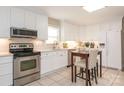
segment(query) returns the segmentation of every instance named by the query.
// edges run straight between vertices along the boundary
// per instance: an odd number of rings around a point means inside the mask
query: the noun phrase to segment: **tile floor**
[[[71,70],[72,69],[68,68],[64,67],[66,68],[62,68],[48,74],[42,76],[41,79],[28,84],[25,86],[85,86],[85,81],[81,79],[77,78],[77,82],[76,83],[72,83],[71,80]],[[95,86],[123,86],[124,84],[124,72],[118,70],[114,70],[105,68],[103,68],[103,76],[102,78],[98,77],[98,84],[96,85],[94,81],[92,81],[92,85]]]

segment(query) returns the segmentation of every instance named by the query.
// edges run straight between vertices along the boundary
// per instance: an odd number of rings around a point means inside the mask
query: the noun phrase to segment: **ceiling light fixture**
[[[105,8],[105,6],[83,6],[83,9],[89,12],[93,12],[103,8]]]

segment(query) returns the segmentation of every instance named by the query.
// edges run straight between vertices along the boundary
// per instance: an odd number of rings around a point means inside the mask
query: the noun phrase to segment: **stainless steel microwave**
[[[37,30],[28,29],[24,28],[20,28],[12,27],[10,29],[10,37],[23,38],[37,38]]]

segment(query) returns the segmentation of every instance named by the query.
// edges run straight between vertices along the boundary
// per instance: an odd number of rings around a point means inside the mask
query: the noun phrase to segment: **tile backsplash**
[[[39,51],[41,51],[43,47],[43,41],[38,40],[34,39],[26,38],[11,38],[10,43],[33,43],[34,45],[34,50]]]
[[[5,53],[9,52],[9,45],[10,41],[11,40],[7,39],[0,38],[0,53]]]
[[[51,44],[46,44],[45,41],[43,41],[35,39],[21,38],[13,38],[9,39],[0,39],[0,53],[5,52],[3,53],[8,52],[9,52],[9,43],[33,43],[34,45],[34,49],[35,51],[39,51],[53,49],[53,46],[55,45]],[[76,41],[71,42],[73,41],[69,42],[71,41],[65,43],[68,43],[68,48],[76,48],[78,44],[77,43]],[[63,48],[63,42],[59,42],[59,47],[62,48]],[[95,41],[95,44],[98,45],[98,42]]]
[[[46,49],[50,49],[54,46],[51,45],[48,45],[44,42],[46,41],[37,40],[37,39],[23,38],[11,38],[10,43],[33,43],[34,45],[34,51],[40,51]]]

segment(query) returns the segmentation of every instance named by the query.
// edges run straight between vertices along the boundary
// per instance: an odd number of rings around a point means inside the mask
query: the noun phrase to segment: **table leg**
[[[100,54],[100,77],[102,77],[102,51]]]
[[[71,55],[71,79],[73,83],[73,55]]]
[[[86,58],[86,86],[88,86],[88,58]]]

